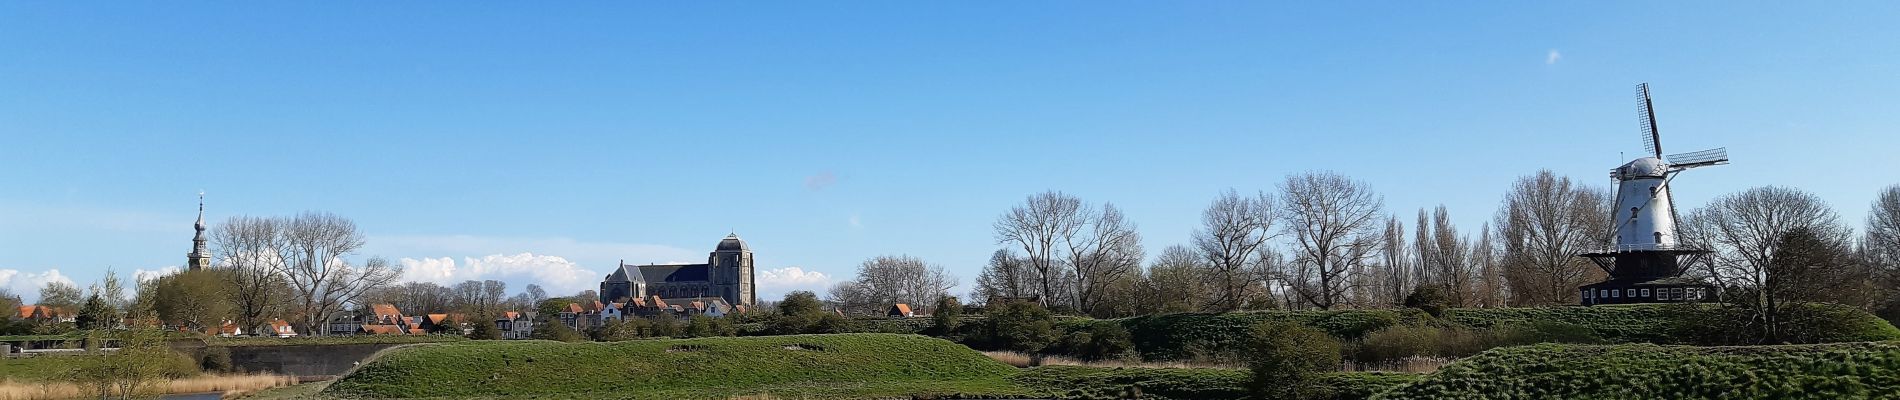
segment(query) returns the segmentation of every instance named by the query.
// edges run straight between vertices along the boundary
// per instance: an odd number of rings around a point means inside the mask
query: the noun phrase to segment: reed
[[[168,381],[157,386],[164,394],[217,392],[231,394],[242,394],[264,389],[297,384],[298,380],[294,377],[264,374],[236,374],[232,375],[205,375]],[[0,381],[0,400],[44,400],[80,398],[88,396],[78,386],[68,382],[18,381],[7,379]]]

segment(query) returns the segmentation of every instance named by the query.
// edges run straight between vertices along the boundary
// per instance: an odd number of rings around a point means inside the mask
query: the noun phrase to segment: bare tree
[[[1577,255],[1606,246],[1609,233],[1608,195],[1605,191],[1574,184],[1569,178],[1557,176],[1549,170],[1541,170],[1537,174],[1519,178],[1505,197],[1495,218],[1503,273],[1514,305],[1545,305],[1575,303],[1577,287],[1599,279],[1605,275],[1600,269]]]
[[[879,256],[865,261],[860,266],[855,280],[834,285],[829,294],[833,302],[849,307],[850,311],[874,313],[893,304],[908,304],[919,307],[935,304],[937,300],[948,295],[948,290],[955,285],[956,278],[948,274],[941,265],[931,264],[915,257],[905,256]]]
[[[1844,243],[1852,233],[1840,220],[1837,214],[1817,196],[1795,189],[1768,185],[1722,196],[1691,213],[1681,228],[1687,240],[1714,250],[1712,261],[1701,266],[1702,272],[1722,287],[1760,287],[1766,284],[1769,267],[1782,236],[1793,230],[1805,228],[1822,241],[1829,243]]]
[[[1435,241],[1437,237],[1431,229],[1431,223],[1428,212],[1422,208],[1417,212],[1413,250],[1416,258],[1414,262],[1420,286],[1436,286],[1440,279],[1439,274],[1441,270],[1437,264],[1438,258],[1436,254],[1439,248]]]
[[[307,212],[289,220],[283,225],[284,245],[278,249],[278,256],[282,261],[279,271],[292,290],[294,307],[304,319],[301,328],[307,332],[321,332],[321,328],[330,316],[370,289],[386,285],[400,277],[400,268],[381,258],[373,258],[361,266],[352,265],[342,257],[352,254],[365,243],[353,221],[330,213]]]
[[[1444,291],[1450,303],[1456,306],[1467,305],[1471,296],[1472,277],[1467,257],[1470,245],[1467,239],[1459,235],[1449,216],[1445,206],[1441,205],[1433,211],[1433,228],[1435,249],[1432,253],[1435,259],[1433,264],[1439,269],[1435,275],[1439,278],[1437,283]]]
[[[1329,309],[1348,300],[1343,297],[1350,289],[1350,272],[1367,262],[1380,242],[1377,230],[1379,218],[1383,213],[1383,199],[1363,183],[1332,172],[1311,172],[1289,176],[1281,185],[1281,214],[1287,234],[1293,239],[1294,268],[1301,273],[1290,278],[1289,286],[1306,303],[1322,309]]]
[[[1230,311],[1240,309],[1249,297],[1264,289],[1261,278],[1258,252],[1273,235],[1271,228],[1275,220],[1275,208],[1271,198],[1262,193],[1252,197],[1243,197],[1230,188],[1204,210],[1202,218],[1202,227],[1194,233],[1193,243],[1208,267],[1214,296],[1200,307],[1205,311]]]
[[[1508,297],[1505,280],[1499,261],[1491,227],[1488,223],[1482,226],[1480,232],[1478,240],[1469,247],[1469,260],[1473,270],[1478,276],[1475,288],[1476,292],[1473,300],[1477,306],[1486,308],[1499,307],[1503,305]]]
[[[1884,289],[1883,300],[1876,312],[1890,321],[1900,321],[1900,185],[1886,187],[1874,202],[1868,214],[1864,237],[1860,246],[1865,259],[1877,272],[1875,279]]]
[[[1148,279],[1153,287],[1154,295],[1144,300],[1157,303],[1156,312],[1189,312],[1201,310],[1204,304],[1208,304],[1214,295],[1210,284],[1213,274],[1208,273],[1210,269],[1203,257],[1194,250],[1182,245],[1173,245],[1164,249],[1151,264],[1148,275]]]
[[[1034,270],[1030,267],[1027,259],[1016,255],[1010,249],[999,249],[993,253],[991,259],[977,277],[971,299],[980,303],[994,303],[996,299],[1022,299],[1040,295],[1038,281]]]
[[[1028,197],[1024,204],[1016,207],[1000,217],[993,225],[997,244],[1012,244],[1021,248],[1027,256],[1031,267],[1036,271],[1043,305],[1048,306],[1058,286],[1059,274],[1056,270],[1058,252],[1063,243],[1073,240],[1087,222],[1081,199],[1056,191],[1050,191]]]
[[[230,218],[212,229],[210,239],[220,259],[219,265],[229,271],[224,276],[229,280],[233,310],[239,325],[248,331],[259,332],[272,316],[279,315],[285,306],[285,299],[290,293],[284,277],[280,272],[284,270],[280,251],[286,248],[287,235],[282,229],[283,221],[275,218],[242,216]]]
[[[1137,273],[1144,255],[1139,234],[1132,223],[1126,221],[1119,209],[1110,204],[1105,204],[1098,215],[1094,213],[1093,207],[1084,206],[1082,211],[1086,217],[1080,234],[1068,236],[1063,243],[1068,252],[1068,263],[1075,278],[1074,293],[1074,306],[1083,313],[1094,314],[1095,302],[1103,291],[1120,282],[1132,271]]]
[[[1390,217],[1385,225],[1381,235],[1380,252],[1378,304],[1395,305],[1401,303],[1407,294],[1415,287],[1415,276],[1410,269],[1412,266],[1405,237],[1404,227],[1397,217]]]

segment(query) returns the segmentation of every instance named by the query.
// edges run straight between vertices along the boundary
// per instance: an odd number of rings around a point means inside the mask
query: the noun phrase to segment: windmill
[[[1676,210],[1671,193],[1675,179],[1681,172],[1696,168],[1727,164],[1729,160],[1725,147],[1664,156],[1658,127],[1648,84],[1639,85],[1638,119],[1646,154],[1611,171],[1611,176],[1617,183],[1617,194],[1611,216],[1614,247],[1578,255],[1590,259],[1610,275],[1606,281],[1580,287],[1581,301],[1585,305],[1692,301],[1704,299],[1714,288],[1695,279],[1681,276],[1686,267],[1706,258],[1710,251],[1680,242]]]

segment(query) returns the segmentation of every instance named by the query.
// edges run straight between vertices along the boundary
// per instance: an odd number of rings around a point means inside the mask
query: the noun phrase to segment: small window
[[[1625,289],[1625,297],[1629,297],[1634,298],[1636,297],[1636,289]]]
[[[1582,298],[1587,299],[1593,298],[1593,291],[1591,290],[1586,289],[1582,291]]]
[[[1672,299],[1677,300],[1683,300],[1683,288],[1671,288],[1670,290],[1671,294],[1670,295]]]
[[[1646,298],[1651,297],[1651,290],[1649,289],[1641,289],[1640,292],[1640,296]]]
[[[1619,297],[1620,293],[1620,291],[1616,290],[1610,290],[1610,296],[1611,298],[1615,298]]]

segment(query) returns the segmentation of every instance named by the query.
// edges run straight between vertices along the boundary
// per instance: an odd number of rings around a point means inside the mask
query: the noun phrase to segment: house
[[[234,322],[229,320],[225,320],[216,327],[207,327],[205,334],[223,337],[242,336],[245,334],[244,329]]]
[[[297,336],[297,334],[289,323],[281,319],[274,319],[269,323],[270,335],[282,338],[288,338]]]
[[[603,324],[607,321],[619,321],[624,320],[625,316],[624,309],[626,307],[625,303],[614,302],[608,303],[601,309],[600,316]]]
[[[38,305],[27,305],[18,307],[17,313],[16,317],[19,319],[44,323],[48,322],[61,323],[68,323],[75,322],[77,314],[70,309],[57,307]]]
[[[916,316],[908,304],[898,303],[887,309],[886,315],[889,317],[898,318],[910,318]]]
[[[428,332],[443,332],[461,334],[466,317],[462,314],[453,314],[439,313],[437,314],[428,314],[419,318],[419,322],[416,327]]]
[[[395,325],[381,324],[366,324],[361,326],[357,334],[372,335],[401,335],[408,332]]]
[[[531,335],[534,325],[532,313],[526,313],[510,311],[504,313],[494,322],[501,333],[502,339],[527,339]]]
[[[346,314],[331,318],[327,325],[326,331],[328,335],[353,335],[362,331],[363,321],[364,317],[356,315]]]

